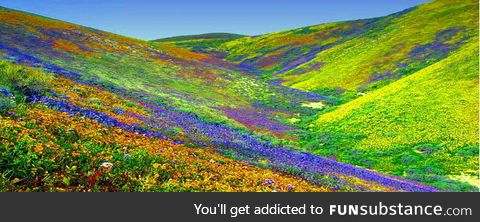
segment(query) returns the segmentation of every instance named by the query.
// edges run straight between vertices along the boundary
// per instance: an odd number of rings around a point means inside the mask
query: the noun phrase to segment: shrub
[[[408,153],[406,153],[402,155],[399,158],[399,163],[402,164],[408,165],[409,164],[414,164],[418,162],[419,161],[419,157],[416,155]]]
[[[441,149],[441,146],[437,145],[427,144],[422,144],[418,145],[414,148],[425,155],[430,155],[435,152]]]
[[[467,146],[462,148],[461,148],[456,151],[457,155],[462,156],[478,156],[479,154],[479,150],[478,146]]]
[[[31,170],[35,165],[39,165],[38,162],[39,158],[37,154],[33,151],[32,144],[25,140],[18,141],[18,143],[13,146],[9,146],[8,144],[3,144],[0,147],[0,153],[2,154],[0,157],[0,169],[5,170],[10,172],[9,176],[16,178],[26,178],[34,176]]]
[[[5,172],[0,174],[0,192],[7,192],[12,190],[14,186],[13,185],[13,184],[8,177],[7,172],[6,174]]]
[[[15,102],[12,98],[6,97],[5,97],[0,94],[0,114],[5,114],[11,109],[15,107]]]

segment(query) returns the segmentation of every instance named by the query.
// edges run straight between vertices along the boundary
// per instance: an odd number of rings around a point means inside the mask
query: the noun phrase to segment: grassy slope
[[[224,43],[241,38],[246,36],[244,35],[235,34],[227,33],[206,33],[208,34],[193,35],[181,36],[165,38],[163,39],[153,40],[153,42],[161,42],[171,44],[178,47],[187,49],[196,52],[208,54],[220,58],[225,56],[225,53],[223,53],[219,50],[216,49]]]
[[[312,128],[316,131],[306,146],[313,152],[322,155],[332,155],[342,161],[351,162],[384,172],[427,182],[448,190],[457,190],[457,186],[445,181],[454,178],[478,185],[478,144],[479,136],[478,115],[479,100],[478,91],[478,38],[473,38],[459,50],[448,57],[392,84],[343,105],[331,112],[321,115]]]
[[[226,60],[261,68],[268,74],[285,81],[284,84],[300,89],[322,92],[364,91],[381,87],[403,76],[410,74],[443,58],[450,52],[458,48],[462,41],[476,35],[478,23],[477,1],[439,0],[387,16],[378,18],[345,22],[331,23],[264,35],[256,37],[247,37],[228,42],[221,46],[229,55]]]
[[[340,107],[326,107],[318,114],[319,120],[302,119],[301,124],[305,125],[307,131],[298,146],[318,154],[380,171],[430,183],[447,190],[476,190],[478,175],[477,159],[478,155],[478,50],[478,28],[478,1],[438,0],[381,18],[326,24],[253,37],[247,37],[231,41],[219,46],[228,54],[226,60],[258,68],[264,71],[264,77],[281,79],[286,85],[335,97],[341,103],[350,102]]]
[[[282,137],[285,131],[292,129],[277,122],[292,113],[312,112],[311,108],[299,106],[303,102],[317,102],[322,99],[318,96],[276,85],[241,72],[233,65],[208,56],[177,48],[166,44],[146,42],[17,11],[0,8],[0,56],[6,60],[52,74],[60,80],[53,89],[30,90],[38,84],[8,78],[2,80],[2,113],[2,145],[1,150],[6,158],[2,162],[2,185],[9,190],[51,190],[56,188],[106,190],[138,190],[148,187],[152,190],[187,190],[263,190],[276,185],[257,183],[256,176],[267,175],[272,171],[278,171],[305,178],[318,185],[307,189],[356,191],[363,190],[435,190],[421,184],[357,168],[293,150],[278,143],[271,135]],[[225,166],[213,159],[208,160],[209,166],[198,162],[198,153],[187,151],[180,155],[168,152],[165,161],[148,155],[143,151],[164,152],[162,145],[169,149],[172,145],[180,150],[193,146],[203,150],[213,150],[210,154],[231,157],[220,161],[236,159]],[[96,187],[99,177],[111,169],[102,165],[101,161],[113,162],[114,166],[124,163],[120,152],[131,144],[137,144],[136,140],[147,142],[134,147],[140,151],[138,164],[122,165]],[[137,167],[152,162],[170,164],[170,181],[163,181],[162,172],[149,168],[146,173]],[[241,175],[238,162],[246,162],[269,170],[247,177]],[[86,156],[67,156],[79,146]],[[13,92],[21,98],[12,109],[11,92]],[[209,171],[218,172],[226,177],[218,178]],[[124,101],[119,103],[110,101],[117,96]],[[43,150],[50,150],[48,156],[39,156]],[[128,178],[128,175],[142,174],[141,178]],[[38,165],[42,168],[28,171],[33,165]],[[63,171],[67,166],[72,175],[67,175]],[[45,172],[56,172],[51,181],[51,176]],[[135,168],[123,175],[122,170],[128,171],[129,167]],[[52,164],[51,160],[59,161],[60,165]],[[237,178],[245,178],[245,183],[239,182]],[[75,127],[61,130],[74,123]],[[16,171],[21,164],[23,171]],[[72,163],[77,168],[71,171]],[[213,167],[221,167],[224,172]]]
[[[218,121],[225,121],[237,126],[246,126],[269,134],[269,130],[262,126],[250,125],[235,117],[227,117],[224,109],[247,109],[266,121],[280,121],[289,111],[284,109],[309,110],[290,104],[308,101],[308,96],[303,95],[255,78],[245,74],[232,64],[227,63],[210,56],[189,51],[166,44],[141,41],[72,24],[11,10],[0,8],[1,27],[0,32],[0,55],[14,61],[20,61],[32,66],[55,66],[80,74],[79,80],[93,82],[107,87],[111,86],[129,91],[134,91],[142,97],[148,97],[173,106],[183,111],[195,113],[206,119],[212,119]]]
[[[258,36],[242,38],[228,42],[218,47],[227,52],[228,56],[226,60],[254,67],[260,68],[270,75],[284,72],[289,69],[306,62],[310,60],[301,55],[309,54],[313,58],[318,52],[334,45],[340,44],[346,40],[353,37],[362,32],[369,27],[370,20],[359,20],[357,21],[331,23],[307,27],[286,31],[272,33]]]
[[[162,139],[156,139],[115,127],[107,126],[101,121],[83,117],[77,114],[53,109],[42,103],[27,102],[31,99],[30,93],[47,95],[54,98],[56,94],[61,94],[72,104],[90,112],[99,112],[95,115],[105,114],[125,123],[140,123],[141,116],[147,115],[151,110],[133,101],[122,98],[107,91],[77,83],[32,69],[15,65],[0,60],[0,191],[226,191],[329,191],[289,175],[281,174],[223,157],[210,148],[198,149],[191,148]],[[275,180],[276,184],[262,184],[268,180]]]
[[[377,32],[367,33],[360,38],[356,38],[330,50],[321,53],[311,62],[322,62],[326,64],[320,69],[297,76],[287,77],[287,84],[295,88],[308,89],[340,87],[347,90],[355,90],[373,84],[384,85],[374,80],[384,74],[386,83],[390,79],[395,80],[402,76],[408,75],[441,59],[450,51],[457,49],[459,45],[463,44],[464,40],[478,35],[478,2],[472,1],[441,0],[419,6],[412,11],[392,20],[390,24]]]
[[[372,91],[373,95],[377,89],[407,75],[418,76],[418,71],[439,61],[448,56],[468,54],[465,47],[460,54],[459,49],[469,42],[472,49],[476,43],[471,37],[477,35],[478,15],[475,2],[436,1],[418,7],[412,11],[406,11],[383,18],[326,24],[256,37],[247,37],[225,43],[220,47],[228,53],[227,60],[239,63],[244,67],[260,68],[268,79],[273,75],[298,88],[331,93],[335,96],[345,90],[356,97],[356,91]],[[190,52],[159,43],[147,43],[76,26],[69,27],[66,23],[52,23],[33,25],[39,20],[30,21],[21,33],[31,33],[36,41],[47,25],[50,30],[58,28],[70,34],[59,38],[72,38],[78,30],[88,34],[83,38],[91,38],[85,46],[79,38],[58,44],[65,51],[75,53],[73,60],[65,59],[60,56],[52,56],[53,52],[36,51],[46,47],[36,48],[16,39],[10,24],[0,39],[33,55],[37,55],[55,64],[86,74],[84,78],[98,77],[109,84],[119,85],[133,91],[137,90],[152,98],[158,98],[183,109],[216,119],[228,120],[220,107],[226,106],[237,114],[239,109],[250,115],[243,107],[254,108],[255,112],[262,113],[252,102],[261,100],[261,106],[277,109],[270,113],[282,116],[292,116],[299,112],[297,108],[307,100],[303,98],[295,104],[287,104],[297,99],[294,94],[282,95],[282,88],[241,74],[230,64],[216,60],[212,57]],[[370,116],[355,109],[355,104],[368,97],[361,97],[335,111],[335,107],[326,108],[322,113],[352,109],[353,111],[332,121],[314,123],[326,128],[332,127],[330,133],[311,126],[312,133],[300,133],[306,137],[298,144],[303,144],[303,148],[327,156],[370,168],[427,182],[447,190],[471,190],[471,187],[447,180],[447,176],[477,169],[472,164],[473,157],[479,154],[471,147],[471,139],[479,135],[468,134],[451,139],[443,128],[454,131],[450,124],[471,130],[479,125],[471,119],[478,111],[471,110],[479,98],[471,95],[478,87],[463,88],[458,85],[457,94],[465,95],[464,104],[468,113],[462,121],[452,123],[451,119],[462,119],[456,112],[462,108],[455,105],[455,110],[441,115],[430,110],[422,114],[409,110],[409,114],[402,118],[398,117],[409,97],[390,97],[389,106],[382,104],[384,108],[363,107],[379,113],[379,121],[384,123],[374,131],[368,130],[367,125],[357,120],[350,122],[351,115]],[[419,94],[430,92],[436,96],[435,100],[418,100],[417,108],[425,106],[444,109],[449,106],[450,88],[446,87],[437,95],[433,88],[424,87],[417,90]],[[432,130],[415,131],[414,124],[425,118],[438,120]],[[389,138],[393,138],[402,145],[387,149]],[[458,166],[458,160],[470,162],[465,168]],[[405,91],[398,91],[399,96],[409,96],[410,88]],[[451,64],[459,64],[457,70],[465,66],[460,62],[451,60]],[[373,144],[382,144],[373,149],[364,148]],[[343,129],[343,123],[352,127],[350,131]],[[375,139],[376,134],[389,136]],[[455,150],[451,152],[435,152],[448,149]],[[436,81],[421,79],[432,84]],[[246,118],[253,122],[259,122],[253,118]],[[150,50],[161,52],[159,56]],[[309,125],[303,120],[300,125]]]
[[[191,40],[210,39],[231,39],[229,40],[237,39],[243,37],[245,37],[245,35],[236,34],[230,33],[204,33],[206,34],[191,35],[177,36],[159,39],[154,40],[152,41],[161,42],[166,42],[185,41]]]

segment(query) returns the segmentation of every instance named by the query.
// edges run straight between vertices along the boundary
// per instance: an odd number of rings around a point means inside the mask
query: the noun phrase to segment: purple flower
[[[4,89],[0,89],[0,94],[3,94],[5,96],[12,96],[12,94],[8,91],[10,90]]]
[[[287,186],[287,190],[289,191],[295,188],[293,185],[289,184]]]
[[[264,183],[262,183],[262,186],[266,186],[274,183],[275,181],[272,179],[266,179]]]

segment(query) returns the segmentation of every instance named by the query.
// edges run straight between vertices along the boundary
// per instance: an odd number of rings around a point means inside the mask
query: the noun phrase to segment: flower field
[[[86,85],[82,85],[63,78],[47,77],[49,74],[11,64],[7,62],[2,62],[0,68],[3,77],[12,76],[30,75],[37,81],[45,79],[44,94],[28,94],[17,89],[10,78],[2,78],[2,98],[9,98],[12,104],[0,119],[1,144],[0,165],[2,169],[0,188],[4,190],[19,191],[334,191],[339,189],[334,183],[342,183],[366,190],[393,190],[394,188],[382,185],[383,180],[407,186],[417,187],[399,179],[378,175],[379,183],[372,182],[348,175],[340,175],[334,180],[319,174],[310,180],[300,179],[279,170],[266,169],[219,155],[215,147],[221,147],[213,142],[220,143],[224,146],[231,145],[233,149],[241,149],[240,145],[224,141],[212,141],[212,147],[207,146],[192,148],[166,138],[168,133],[150,130],[147,122],[142,122],[152,112],[151,108],[121,98],[105,91]],[[250,153],[275,156],[267,151],[268,146]],[[284,155],[295,155],[296,153],[284,150]],[[251,138],[249,143],[260,143]]]
[[[0,191],[164,191],[168,192],[227,191],[303,192],[380,191],[434,192],[439,191],[478,191],[478,143],[479,139],[478,106],[478,2],[472,1],[438,0],[383,17],[318,25],[257,36],[247,36],[216,33],[209,35],[187,36],[155,41],[143,41],[65,22],[0,7]]]

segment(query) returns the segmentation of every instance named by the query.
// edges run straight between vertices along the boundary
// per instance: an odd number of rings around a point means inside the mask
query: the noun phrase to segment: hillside
[[[88,84],[94,85],[120,93],[126,93],[137,98],[147,98],[163,104],[168,104],[182,111],[195,113],[206,119],[227,122],[238,127],[246,126],[257,131],[281,136],[284,131],[291,128],[278,123],[292,110],[303,112],[310,112],[304,108],[296,108],[296,104],[313,101],[319,101],[320,96],[273,85],[268,82],[244,74],[242,68],[207,55],[196,53],[165,44],[142,41],[71,24],[1,8],[0,50],[2,57],[23,65],[37,67]],[[233,110],[239,110],[247,113],[242,115],[226,117]],[[265,123],[249,122],[241,117],[260,119]]]
[[[137,125],[150,115],[148,107],[98,88],[74,82],[68,79],[6,62],[0,62],[0,170],[0,191],[234,191],[329,191],[327,189],[313,185],[305,181],[226,158],[209,149],[196,149],[167,140],[152,138],[152,132]],[[277,184],[263,184],[268,180],[275,180]]]
[[[384,17],[324,24],[250,37],[219,33],[169,38],[157,41],[143,41],[15,10],[0,8],[0,190],[23,191],[440,191],[478,191],[479,104],[478,85],[478,1],[437,0]]]
[[[396,21],[396,28],[392,27],[379,38],[367,42],[358,37],[342,45],[340,54],[324,51],[317,56],[326,64],[318,70],[297,79],[293,87],[304,88],[315,86],[329,87],[333,86],[357,92],[356,98],[320,116],[306,127],[314,132],[303,139],[305,143],[303,148],[324,156],[332,156],[339,161],[352,163],[382,172],[428,183],[445,190],[478,190],[479,103],[478,88],[478,2],[470,1],[437,1],[419,6]],[[346,51],[351,55],[362,55],[342,58]],[[346,74],[328,77],[332,72]],[[330,57],[333,66],[327,66]],[[297,77],[286,77],[287,81]],[[419,34],[416,30],[423,30]],[[383,68],[387,66],[395,68]]]
[[[326,157],[391,174],[429,183],[446,190],[477,190],[478,184],[478,88],[478,30],[478,1],[437,0],[384,17],[324,24],[229,41],[214,49],[225,53],[224,60],[257,70],[261,77],[283,85],[320,94],[332,99],[330,103],[321,102],[318,106],[317,117],[303,116],[297,117],[298,125],[302,125],[304,130],[299,133],[301,138],[296,147]]]
[[[252,37],[245,37],[222,44],[219,48],[228,53],[226,60],[263,70],[266,77],[276,79],[293,88],[302,89],[322,93],[340,94],[344,96],[372,90],[415,72],[444,58],[452,51],[456,50],[470,38],[474,37],[477,33],[478,23],[478,2],[471,0],[467,1],[451,0],[438,0],[383,17],[343,22],[330,23]]]
[[[401,191],[437,191],[434,188],[398,177],[390,176],[295,150],[288,146],[288,141],[296,139],[289,132],[296,128],[286,120],[294,113],[313,114],[314,109],[300,105],[304,103],[316,103],[329,100],[319,95],[277,85],[258,78],[242,68],[207,55],[192,52],[166,44],[146,42],[13,10],[0,8],[0,54],[3,59],[1,70],[1,162],[1,189],[19,191],[149,191],[300,191],[304,190],[323,191],[370,191],[374,190]]]
[[[241,38],[246,36],[244,35],[235,34],[229,33],[206,33],[206,34],[179,36],[154,40],[152,42],[161,42],[166,43],[195,52],[211,55],[218,58],[223,58],[226,54],[216,49],[224,43]]]
[[[246,36],[244,35],[229,33],[204,33],[206,34],[190,35],[176,36],[153,40],[155,42],[174,42],[181,41],[198,40],[215,39],[232,40],[244,37]]]
[[[411,179],[424,181],[446,190],[463,190],[462,185],[447,182],[451,179],[462,181],[474,186],[478,186],[478,148],[479,130],[478,119],[479,115],[478,78],[479,63],[478,56],[478,38],[474,38],[465,43],[460,49],[446,58],[411,75],[353,101],[346,103],[335,110],[320,116],[311,129],[315,130],[314,136],[305,138],[307,149],[322,156],[335,156],[337,160],[356,164],[390,174],[403,176]]]

